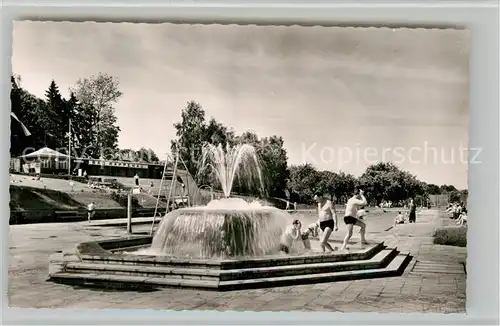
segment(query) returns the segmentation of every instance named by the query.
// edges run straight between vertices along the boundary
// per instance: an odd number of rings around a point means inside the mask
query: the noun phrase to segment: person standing
[[[134,179],[134,183],[137,188],[139,185],[139,178],[138,174],[135,174]]]
[[[365,238],[366,226],[365,222],[357,218],[357,213],[360,207],[367,205],[367,201],[363,194],[363,190],[357,189],[352,197],[347,201],[346,208],[344,216],[344,221],[347,226],[347,232],[342,245],[341,250],[347,249],[348,242],[352,236],[353,232],[353,227],[356,226],[360,227],[360,231],[361,241],[362,244],[368,244]]]
[[[409,223],[415,223],[416,221],[416,204],[415,204],[413,199],[410,200],[409,209]]]
[[[325,253],[325,248],[333,252],[334,249],[328,242],[330,236],[333,231],[338,231],[338,226],[337,215],[333,203],[329,200],[318,194],[314,196],[314,200],[317,202],[318,208],[318,217],[319,227],[322,232],[322,235],[320,241],[320,246]]]
[[[154,182],[152,181],[151,180],[150,185],[149,194],[152,194],[154,186]]]
[[[88,204],[88,222],[90,223],[95,213],[95,206],[94,202],[90,202],[92,203]]]

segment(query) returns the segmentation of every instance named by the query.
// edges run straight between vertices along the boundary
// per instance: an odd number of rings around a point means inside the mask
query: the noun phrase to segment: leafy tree
[[[432,195],[439,195],[441,192],[441,190],[439,186],[434,184],[427,184],[426,186],[426,190],[427,194]]]
[[[92,133],[92,140],[88,145],[87,151],[89,156],[109,158],[113,156],[117,148],[118,136],[120,129],[117,123],[114,106],[122,96],[122,92],[119,89],[119,82],[115,77],[102,73],[86,78],[78,80],[73,90],[72,90],[80,103],[82,108],[81,117],[86,120],[91,127],[88,131]]]
[[[217,122],[214,118],[211,118],[208,124],[204,125],[203,130],[203,134],[202,138],[204,142],[205,141],[217,146],[217,145],[221,144],[224,148],[229,145],[230,146],[235,145],[235,135],[233,131],[221,123]]]
[[[397,202],[425,194],[425,188],[423,183],[416,179],[416,177],[406,171],[401,170],[393,164],[388,162],[384,162],[370,165],[359,179],[359,183],[365,190],[370,198],[378,205],[384,200],[388,200],[393,202]]]
[[[348,174],[341,171],[336,175],[335,183],[336,181],[335,192],[335,196],[338,203],[345,203],[352,195],[356,186],[357,182],[356,178],[352,174]]]
[[[329,195],[330,199],[333,201],[337,195],[336,188],[339,182],[337,174],[333,172],[329,171],[323,171],[319,172],[318,171],[318,175],[319,181],[316,186],[315,191],[317,193],[325,194]]]
[[[65,101],[66,110],[71,118],[71,146],[73,155],[79,157],[92,157],[96,158],[94,146],[95,135],[91,132],[94,124],[96,114],[94,110],[87,110],[78,100],[72,91],[69,99]]]
[[[198,176],[199,164],[201,160],[201,151],[204,139],[207,135],[205,125],[205,112],[201,105],[194,101],[190,101],[181,112],[181,121],[173,125],[176,131],[177,139],[171,141],[171,150],[174,155],[180,155],[190,173],[194,176]]]
[[[287,181],[287,189],[289,189],[290,193],[291,200],[304,203],[312,203],[313,196],[315,195],[316,188],[319,181],[320,176],[318,172],[311,164],[307,163],[308,164],[297,165],[289,167],[289,177]]]
[[[289,174],[287,163],[288,159],[286,150],[284,148],[284,142],[283,137],[273,136],[260,139],[257,149],[257,153],[261,163],[261,167],[265,182],[265,190],[268,196],[284,198],[285,194],[285,191]]]
[[[120,149],[115,159],[120,160],[135,162],[150,163],[159,163],[160,161],[158,157],[155,152],[151,149],[147,149],[143,147],[137,151],[132,149]]]
[[[17,130],[15,134],[11,135],[13,147],[11,147],[11,153],[15,155],[22,154],[26,147],[31,147],[34,149],[38,149],[44,146],[54,147],[58,144],[55,143],[56,139],[53,137],[51,132],[55,129],[55,124],[50,118],[54,116],[50,111],[50,109],[44,101],[31,94],[22,88],[19,84],[20,78],[12,75],[11,80],[11,107],[12,111],[31,133],[31,137],[25,137]]]
[[[441,193],[449,193],[458,191],[458,190],[455,186],[451,185],[443,185],[439,188],[441,189]]]

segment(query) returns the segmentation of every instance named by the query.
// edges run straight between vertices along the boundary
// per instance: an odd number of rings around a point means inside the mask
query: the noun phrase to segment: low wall
[[[63,210],[42,210],[36,210],[12,211],[11,209],[9,223],[10,225],[21,224],[46,223],[71,222],[82,221],[87,220],[87,212],[85,209]],[[127,208],[112,208],[110,209],[100,209],[96,210],[93,220],[127,218]],[[132,208],[132,217],[152,217],[156,208],[152,207],[150,208]],[[159,207],[156,213],[162,216],[165,214],[165,208],[161,208]]]

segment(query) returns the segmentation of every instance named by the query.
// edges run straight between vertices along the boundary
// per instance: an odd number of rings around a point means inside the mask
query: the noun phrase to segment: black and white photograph
[[[269,25],[15,21],[12,36],[11,113],[9,187],[10,195],[8,291],[9,307],[34,308],[191,310],[204,311],[286,311],[321,312],[466,313],[468,199],[468,165],[481,162],[481,149],[468,148],[470,32],[465,29],[442,28],[290,26]]]

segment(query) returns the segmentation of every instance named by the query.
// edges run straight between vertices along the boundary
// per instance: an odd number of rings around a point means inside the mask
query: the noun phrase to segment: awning
[[[34,152],[24,155],[20,156],[22,158],[67,158],[70,156],[59,152],[46,147],[43,148],[38,150]]]

